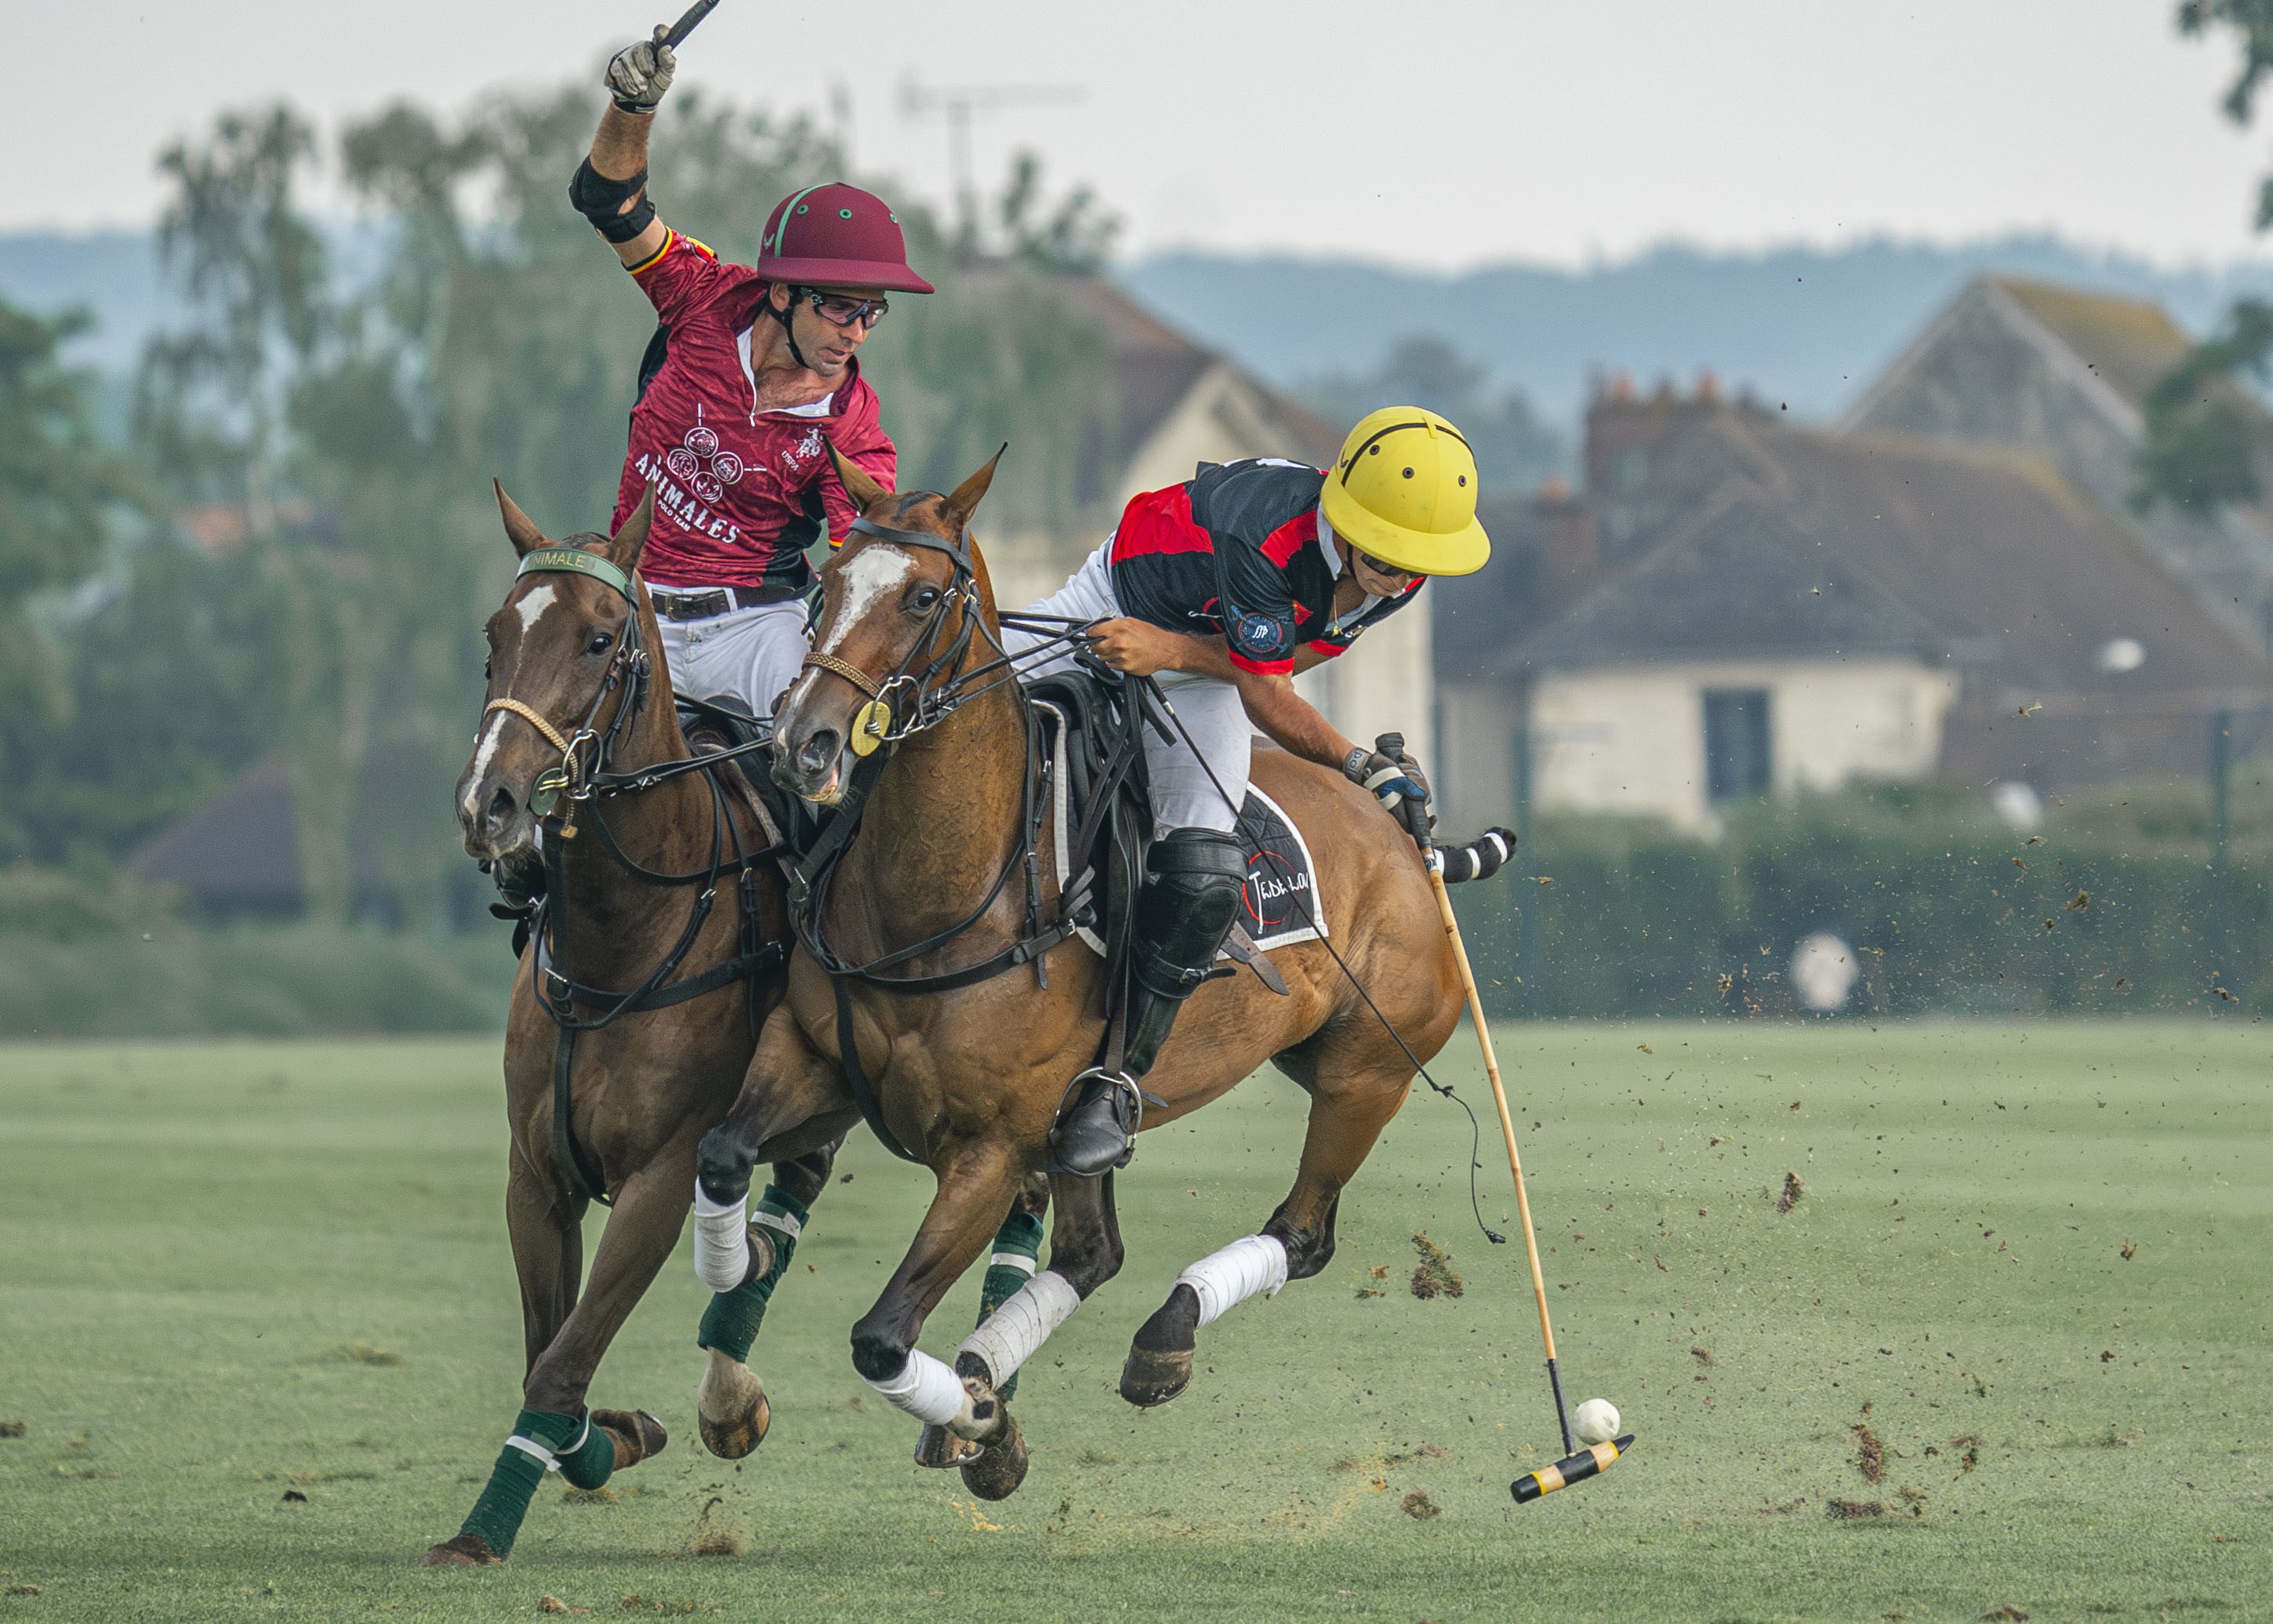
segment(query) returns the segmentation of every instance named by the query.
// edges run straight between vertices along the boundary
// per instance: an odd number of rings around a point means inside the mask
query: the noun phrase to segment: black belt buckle
[[[699,593],[676,593],[653,594],[659,613],[667,620],[683,621],[715,618],[730,612],[735,605],[734,595],[730,589],[718,589]]]

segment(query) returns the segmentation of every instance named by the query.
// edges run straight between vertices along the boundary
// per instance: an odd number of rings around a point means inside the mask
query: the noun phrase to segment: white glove
[[[604,84],[619,105],[634,113],[651,113],[671,85],[675,69],[675,53],[663,42],[669,32],[667,26],[656,25],[651,40],[643,40],[619,52],[609,63]]]

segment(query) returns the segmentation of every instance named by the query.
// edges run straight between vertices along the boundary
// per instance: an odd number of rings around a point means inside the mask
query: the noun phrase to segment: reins
[[[955,577],[899,665],[882,680],[824,652],[807,653],[804,665],[842,678],[869,698],[856,716],[850,746],[858,756],[834,823],[791,876],[791,917],[800,944],[831,981],[844,1074],[867,1122],[885,1147],[904,1161],[921,1162],[890,1132],[857,1050],[848,984],[855,981],[901,995],[939,993],[975,985],[1031,962],[1044,989],[1048,987],[1046,955],[1094,920],[1088,879],[1059,897],[1055,920],[1042,922],[1039,853],[1042,823],[1053,788],[1040,743],[1040,717],[1016,684],[1022,664],[1044,660],[1084,637],[1088,622],[1046,617],[997,615],[1003,624],[1054,625],[1059,629],[1014,657],[985,621],[967,538],[895,529],[861,517],[851,529],[887,541],[944,553],[955,565]],[[1022,806],[1017,840],[978,905],[959,921],[915,943],[856,964],[829,944],[821,924],[831,889],[890,746],[941,725],[970,700],[1008,685],[1018,705],[1023,737]],[[884,974],[937,952],[971,931],[992,912],[1015,873],[1024,868],[1027,891],[1026,923],[1016,940],[985,959],[947,971],[911,976]],[[1069,873],[1085,874],[1109,797],[1092,807],[1075,843]],[[1141,732],[1132,727],[1108,781],[1115,786],[1141,745]],[[974,635],[983,635],[996,658],[963,670]],[[962,622],[943,650],[939,649],[949,612],[959,605]],[[910,669],[928,653],[931,658],[919,673]],[[893,703],[904,691],[905,710]]]
[[[589,1164],[574,1134],[571,1086],[576,1036],[605,1027],[627,1012],[668,1008],[742,980],[748,983],[748,1015],[754,1036],[760,1021],[758,973],[786,959],[787,944],[761,939],[755,891],[757,865],[781,853],[778,845],[746,851],[716,769],[765,744],[765,740],[619,774],[608,770],[618,743],[635,725],[646,702],[653,664],[641,637],[636,584],[611,561],[574,547],[532,549],[516,574],[572,573],[600,580],[625,598],[626,608],[613,658],[580,727],[566,737],[541,714],[510,695],[491,700],[483,713],[506,712],[529,723],[562,754],[561,764],[540,775],[532,787],[530,807],[541,823],[546,891],[529,918],[534,988],[558,1031],[553,1073],[553,1140],[557,1160],[575,1193],[609,1207],[604,1177]],[[566,853],[577,835],[581,808],[611,861],[641,883],[660,887],[700,886],[683,929],[653,971],[628,993],[601,989],[575,980],[562,959],[569,914]],[[710,853],[706,867],[678,874],[650,869],[626,853],[602,812],[604,798],[641,793],[695,771],[705,775],[711,807]],[[671,981],[711,916],[719,881],[735,876],[739,927],[735,954],[694,976]],[[620,695],[604,733],[595,726],[610,695]],[[579,1003],[605,1010],[591,1019],[576,1017]]]

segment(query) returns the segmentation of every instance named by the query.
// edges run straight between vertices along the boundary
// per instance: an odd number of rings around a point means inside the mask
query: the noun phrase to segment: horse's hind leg
[[[1252,1295],[1273,1295],[1290,1280],[1307,1278],[1321,1271],[1332,1256],[1334,1220],[1339,1195],[1401,1103],[1410,1082],[1409,1065],[1386,1064],[1368,1073],[1324,1081],[1315,1090],[1297,1177],[1291,1192],[1258,1234],[1243,1237],[1183,1270],[1166,1303],[1137,1332],[1123,1370],[1120,1391],[1129,1402],[1144,1408],[1165,1403],[1182,1392],[1191,1378],[1197,1330]]]
[[[559,1470],[574,1487],[600,1487],[612,1472],[660,1451],[668,1440],[662,1426],[645,1412],[583,1411],[588,1386],[609,1344],[675,1245],[684,1221],[694,1148],[691,1134],[675,1142],[623,1184],[595,1255],[589,1288],[534,1362],[525,1382],[522,1410],[482,1494],[457,1537],[429,1549],[427,1565],[499,1560],[508,1555],[531,1499],[547,1470]]]

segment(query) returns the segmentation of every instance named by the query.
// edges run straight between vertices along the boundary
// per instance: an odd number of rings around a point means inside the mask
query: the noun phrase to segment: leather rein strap
[[[751,982],[750,1015],[754,1036],[758,1024],[755,976],[787,959],[788,944],[761,939],[754,888],[756,864],[778,853],[777,846],[746,852],[715,771],[730,755],[718,752],[621,775],[606,771],[616,745],[644,705],[650,665],[641,638],[636,584],[610,560],[579,548],[547,545],[525,555],[516,574],[568,573],[598,580],[626,598],[626,611],[616,652],[581,727],[569,738],[529,706],[508,697],[491,701],[483,714],[505,711],[526,720],[562,753],[561,800],[543,819],[546,893],[529,921],[534,989],[558,1031],[552,1081],[552,1139],[556,1162],[576,1195],[611,1207],[604,1173],[591,1165],[574,1135],[572,1081],[576,1038],[581,1032],[603,1028],[626,1012],[670,1007],[744,980]],[[612,861],[638,880],[656,886],[701,885],[687,922],[656,970],[630,992],[608,991],[577,981],[559,963],[556,944],[565,940],[567,902],[566,857],[577,806],[589,806],[589,823]],[[694,770],[706,775],[712,800],[711,851],[708,867],[682,875],[649,870],[623,851],[599,810],[599,798],[644,790]],[[740,929],[735,954],[703,973],[665,985],[692,949],[713,910],[718,881],[736,876]],[[604,735],[592,727],[608,695],[626,688]],[[579,1020],[574,1012],[579,1002],[605,1008],[596,1019]],[[582,771],[581,742],[596,741],[589,772]],[[731,835],[734,856],[724,853]]]

